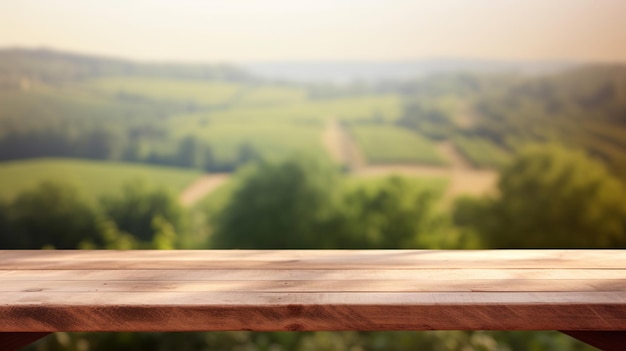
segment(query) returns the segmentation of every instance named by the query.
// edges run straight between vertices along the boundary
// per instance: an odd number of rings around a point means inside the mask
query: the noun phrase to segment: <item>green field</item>
[[[139,180],[145,181],[149,185],[167,188],[178,193],[192,182],[201,174],[197,171],[174,168],[110,162],[63,159],[56,159],[52,158],[5,162],[0,163],[0,198],[11,199],[22,191],[32,188],[42,181],[61,181],[77,186],[86,197],[93,200],[105,194],[120,192],[122,185],[130,181]]]
[[[304,102],[307,98],[307,94],[305,90],[300,88],[269,85],[263,85],[250,88],[242,91],[239,97],[236,101],[236,106],[253,106],[257,107],[266,106],[290,104]]]
[[[238,84],[218,81],[208,82],[190,81],[156,78],[143,78],[113,77],[92,80],[88,83],[88,87],[93,89],[111,94],[117,96],[123,95],[140,97],[153,100],[175,101],[179,102],[192,103],[202,106],[212,106],[227,103],[236,96],[242,87]]]
[[[439,154],[431,142],[417,134],[406,129],[388,125],[352,125],[348,128],[360,147],[369,163],[379,164],[400,163],[422,164],[444,166],[446,162],[443,157]]]
[[[313,127],[286,123],[267,123],[257,122],[255,123],[216,123],[207,128],[197,130],[191,133],[210,145],[215,156],[218,161],[228,163],[235,162],[241,146],[247,144],[252,145],[262,156],[267,158],[282,157],[294,152],[304,152],[319,155],[325,155],[321,140],[321,129]]]
[[[475,137],[458,137],[454,139],[454,143],[457,148],[475,167],[484,168],[497,168],[503,166],[512,156],[500,147],[493,143],[483,138]]]
[[[353,120],[378,118],[391,119],[396,118],[400,112],[400,102],[395,96],[375,96],[316,101],[306,100],[298,101],[296,90],[286,91],[265,92],[261,94],[281,96],[290,101],[289,103],[270,102],[269,97],[264,104],[252,106],[243,105],[224,109],[177,116],[170,119],[168,129],[180,139],[188,135],[198,136],[205,142],[210,144],[216,157],[219,162],[231,163],[236,160],[238,149],[246,143],[252,145],[265,157],[280,157],[290,153],[302,151],[319,155],[327,155],[321,142],[322,131],[330,117]]]
[[[80,89],[72,89],[68,87],[61,87],[55,88],[43,86],[38,86],[25,91],[10,90],[4,91],[0,94],[0,105],[2,108],[0,111],[0,120],[12,119],[19,120],[20,124],[27,124],[31,121],[37,123],[42,121],[57,120],[61,118],[111,116],[114,109],[120,106],[107,106],[107,100],[100,98],[93,94]],[[21,127],[28,129],[28,125]],[[113,109],[106,109],[109,107]]]
[[[332,117],[344,120],[367,120],[376,119],[393,121],[399,117],[401,112],[401,101],[397,96],[391,95],[374,96],[321,100],[300,100],[294,97],[282,102],[271,103],[267,102],[261,105],[249,106],[244,103],[240,104],[238,99],[237,104],[227,109],[217,111],[203,112],[175,117],[176,125],[171,126],[179,130],[192,130],[211,125],[207,122],[292,122],[313,125],[323,125],[327,119]],[[242,98],[245,102],[245,93]]]
[[[156,120],[175,114],[179,114],[189,110],[181,104],[164,101],[139,101],[124,99],[90,90],[76,84],[69,84],[56,87],[46,86],[35,86],[25,91],[13,90],[0,91],[0,137],[8,132],[43,130],[49,131],[48,128],[63,126],[64,129],[85,128],[100,125],[106,125],[110,129],[119,129],[134,123],[152,123]]]

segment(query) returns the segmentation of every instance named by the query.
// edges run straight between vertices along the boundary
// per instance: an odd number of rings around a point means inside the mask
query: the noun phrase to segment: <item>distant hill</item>
[[[11,49],[0,49],[0,87],[9,85],[24,84],[25,80],[51,84],[62,82],[107,76],[122,76],[153,77],[177,79],[206,80],[249,81],[253,78],[241,69],[229,65],[149,63],[143,63],[111,58],[69,53],[45,49],[27,49],[13,48]]]
[[[348,83],[355,81],[361,81],[370,82],[392,80],[405,80],[417,78],[432,74],[449,73],[512,73],[535,74],[549,73],[566,69],[575,66],[573,62],[557,61],[533,62],[521,62],[486,60],[442,59],[387,62],[349,61],[302,61],[280,62],[251,62],[238,64],[243,68],[255,75],[266,79],[292,82],[317,83],[321,82]]]
[[[528,143],[558,143],[574,148],[585,150],[589,155],[604,161],[609,168],[623,180],[626,180],[626,64],[595,64],[551,75],[517,80],[499,88],[496,93],[484,94],[477,99],[474,107],[476,120],[470,134],[488,139],[503,147],[515,150]]]
[[[626,180],[626,65],[595,64],[586,66],[563,62],[524,63],[470,60],[435,60],[388,63],[376,62],[318,62],[250,64],[244,67],[194,64],[154,64],[44,50],[0,49],[0,161],[42,157],[70,157],[176,166],[214,172],[231,171],[251,160],[281,156],[295,150],[324,155],[320,134],[331,116],[351,129],[382,130],[381,126],[400,128],[438,141],[451,140],[476,165],[484,167],[499,166],[514,152],[528,143],[552,142],[582,149],[605,162],[616,173]],[[254,73],[267,78],[306,82],[368,80],[374,84],[331,85],[327,84],[277,84],[254,77]],[[374,135],[370,133],[360,142],[373,144],[376,152],[383,141],[372,142]],[[386,134],[387,143],[402,143],[400,139]],[[526,75],[501,74],[518,72]]]
[[[161,78],[195,80],[220,80],[246,82],[257,82],[259,78],[264,80],[307,83],[347,83],[355,81],[373,82],[380,81],[399,81],[417,78],[427,75],[445,73],[510,73],[539,74],[555,72],[575,66],[573,62],[559,61],[525,62],[461,59],[436,59],[401,61],[298,61],[245,62],[234,65],[218,64],[170,63],[148,63],[90,55],[78,54],[48,49],[0,48],[0,86],[23,84],[24,80],[53,83],[107,76],[157,77]]]

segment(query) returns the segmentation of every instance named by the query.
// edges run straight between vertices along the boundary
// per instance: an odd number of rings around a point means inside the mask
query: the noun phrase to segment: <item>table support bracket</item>
[[[49,332],[0,332],[0,341],[1,349],[7,351],[17,351],[30,344],[50,334]]]
[[[626,331],[591,331],[569,330],[567,331],[561,331],[562,333],[605,351],[616,351],[625,350],[626,344]]]

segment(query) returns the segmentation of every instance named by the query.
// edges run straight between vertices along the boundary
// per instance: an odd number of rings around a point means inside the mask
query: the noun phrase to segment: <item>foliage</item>
[[[439,236],[445,224],[445,220],[441,215],[436,213],[436,204],[442,193],[431,186],[427,187],[404,178],[393,176],[369,186],[359,186],[347,191],[345,197],[345,214],[340,228],[344,233],[337,233],[335,247],[350,248],[415,248],[422,247],[424,240],[422,236]]]
[[[53,182],[45,182],[32,189],[22,192],[10,203],[1,207],[3,225],[0,234],[0,247],[4,248],[25,249],[39,249],[43,247],[50,247],[62,249],[77,248],[82,241],[89,240],[96,242],[100,242],[100,214],[89,203],[85,202],[76,189],[67,183]]]
[[[341,351],[345,350],[364,351],[391,351],[414,350],[453,351],[508,351],[549,350],[591,351],[596,349],[557,332],[546,331],[532,332],[509,331],[505,332],[480,331],[362,332],[349,331],[339,332],[245,332],[223,332],[151,333],[54,333],[38,345],[29,347],[30,350],[61,351],[79,351],[87,349],[93,351],[124,350],[143,351],[177,350],[184,351],[207,350],[271,350],[275,351],[306,350]]]
[[[519,154],[512,163],[503,170],[499,183],[499,196],[483,200],[464,199],[457,204],[456,219],[459,224],[471,227],[484,237],[486,247],[528,248],[557,247],[569,248],[598,247],[626,247],[626,206],[623,200],[626,196],[624,186],[600,163],[587,157],[583,153],[572,151],[556,146],[531,146]]]
[[[112,220],[108,219],[104,219],[99,223],[102,240],[102,245],[86,240],[81,242],[80,249],[98,249],[98,248],[114,250],[130,250],[138,247],[137,239],[130,234],[120,231]]]
[[[133,182],[125,185],[119,195],[102,197],[101,205],[106,216],[112,220],[121,231],[129,233],[140,242],[149,243],[156,239],[155,244],[158,248],[173,248],[174,244],[175,232],[183,230],[183,212],[176,198],[168,191],[157,188],[150,188],[142,182]]]
[[[220,215],[212,238],[214,248],[305,248],[324,247],[325,227],[331,219],[337,202],[338,173],[331,164],[309,157],[302,156],[281,162],[264,161],[240,174],[240,187],[234,191],[231,201]]]
[[[615,173],[626,179],[626,114],[626,68],[622,65],[595,65],[571,70],[549,76],[534,77],[511,81],[502,88],[480,96],[476,102],[478,120],[472,131],[475,136],[488,139],[504,147],[514,148],[522,144],[537,142],[556,142],[584,150],[603,161]]]
[[[240,187],[233,192],[231,200],[220,214],[213,217],[216,221],[216,228],[212,238],[214,246],[220,248],[232,247],[243,248],[412,248],[419,247],[426,241],[420,235],[436,236],[447,226],[444,217],[436,212],[435,205],[442,193],[431,186],[423,186],[412,181],[397,177],[380,180],[372,184],[347,186],[338,181],[338,171],[331,166],[318,160],[307,158],[299,159],[294,158],[278,163],[263,163],[241,175]]]

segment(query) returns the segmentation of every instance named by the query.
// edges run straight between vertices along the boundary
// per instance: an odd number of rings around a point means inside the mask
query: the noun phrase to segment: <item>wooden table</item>
[[[256,331],[375,330],[559,330],[606,350],[626,350],[626,251],[614,250],[591,251],[570,250],[443,251],[394,250],[344,251],[247,251],[225,250],[221,251],[0,251],[0,344],[3,350],[17,349],[51,332],[61,331],[183,331],[252,330]]]

